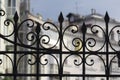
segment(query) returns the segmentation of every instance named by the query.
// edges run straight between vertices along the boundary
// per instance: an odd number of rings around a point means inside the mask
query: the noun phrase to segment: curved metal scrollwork
[[[15,28],[14,30],[14,23],[12,20],[8,19],[4,21],[4,24],[6,28],[5,27],[6,31],[8,29],[13,29],[12,31],[6,34],[7,33],[0,34],[5,37],[9,37],[13,36]]]
[[[78,26],[75,25],[70,25],[65,28],[63,32],[63,44],[66,49],[70,51],[80,51],[82,49],[82,41],[81,38],[77,36],[76,37],[74,37],[75,35],[77,35],[77,33],[79,33],[79,29]],[[66,40],[66,35],[68,34],[69,35],[72,37],[72,39],[69,39],[69,47],[67,43],[68,40]],[[71,36],[71,35],[74,35],[74,36]],[[69,32],[68,31],[69,31]],[[68,33],[67,32],[68,32]]]
[[[4,16],[5,15],[5,11],[4,10],[0,10],[0,16]]]
[[[77,54],[69,54],[71,55],[67,55],[64,60],[63,63],[63,68],[65,65],[65,61],[66,63],[67,59],[74,56],[75,58],[73,60],[74,65],[76,66],[80,66],[82,63],[82,59],[81,55]]]
[[[48,56],[52,57],[51,60],[52,58],[55,59],[55,60],[57,64],[59,69],[59,63],[57,58],[56,57],[56,56],[49,54],[43,54],[41,55],[40,55],[39,59],[40,59],[39,63],[42,65],[47,65],[50,60],[49,57],[45,57],[43,56]]]
[[[104,59],[99,55],[97,54],[91,55],[93,54],[90,54],[86,56],[85,59],[86,62],[85,63],[89,66],[93,66],[95,63],[95,59],[91,58],[88,57],[93,56],[95,56],[99,58],[100,60],[100,61],[104,67],[105,70],[106,66]],[[87,59],[91,60],[90,61],[88,64]]]
[[[3,65],[5,64],[3,63],[6,63],[6,65],[10,64],[9,67],[13,67],[14,65],[14,63],[12,57],[11,57],[7,54],[3,54],[0,56],[6,57],[6,60],[7,58],[10,63],[5,62],[6,61],[4,59],[0,58],[0,65],[4,64]]]
[[[120,25],[116,25],[118,26],[114,26],[110,31],[109,35],[109,39],[112,37],[114,37],[112,34],[118,35],[118,38],[117,47],[114,47],[111,40],[110,41],[109,43],[111,48],[112,48],[113,51],[120,51],[119,47],[120,49],[120,37],[119,39],[120,35]]]
[[[12,20],[8,19],[4,20],[4,18],[6,18],[6,17],[3,18],[3,22],[5,23],[3,25],[2,27],[5,26],[4,28],[5,31],[9,28],[10,29],[10,28],[13,29],[11,32],[8,33],[7,34],[2,32],[0,33],[0,35],[4,36],[4,37],[11,37],[14,34],[14,22]],[[0,17],[2,17],[5,16],[6,13],[5,12],[4,10],[0,10]],[[1,19],[2,19],[2,18]]]
[[[48,49],[49,48],[49,49],[55,48],[59,41],[59,30],[58,27],[54,24],[50,22],[46,22],[42,25],[42,28],[41,28],[44,32],[43,34],[41,34],[41,36],[40,36],[40,45],[42,48],[47,48]],[[54,40],[53,42],[51,37],[53,36]],[[53,32],[50,31],[53,30]],[[50,45],[48,46],[48,45]],[[55,31],[55,32],[54,32]],[[50,34],[51,33],[51,34]],[[54,36],[53,35],[54,35]]]
[[[105,42],[105,40],[101,40],[104,41],[102,42],[102,45],[99,44],[97,38],[93,38],[91,37],[86,39],[86,48],[88,51],[99,51],[102,50],[104,48],[106,42]],[[105,32],[102,27],[100,27],[99,25],[94,25],[91,27],[91,31],[93,33],[93,35],[95,35],[95,36],[100,36],[98,34],[101,33],[102,37],[105,37]],[[92,50],[91,48],[94,48],[94,50]],[[95,48],[96,46],[97,48]],[[100,46],[99,46],[100,45]]]
[[[49,66],[50,70],[54,70],[53,66],[52,69],[50,63],[51,65],[53,61],[55,66],[56,63],[56,68],[55,68],[57,72],[57,73],[55,72],[50,74],[54,74],[55,73],[56,75],[59,71],[60,67],[59,62],[56,56],[52,54],[43,54],[39,56],[39,61],[40,65],[46,67],[44,66]],[[49,72],[50,71],[46,72],[49,73]],[[45,67],[44,69],[46,69]]]
[[[77,77],[81,77],[85,80],[85,77],[91,77],[89,76],[96,77],[106,77],[106,80],[109,80],[109,77],[115,77],[115,76],[119,77],[120,75],[111,75],[110,73],[110,69],[112,65],[113,60],[115,60],[115,58],[118,58],[118,63],[120,64],[119,59],[120,61],[120,53],[119,55],[120,47],[120,40],[111,40],[112,33],[114,32],[115,35],[120,35],[120,25],[115,26],[109,29],[109,26],[108,26],[110,19],[107,13],[105,17],[104,18],[105,22],[105,26],[95,25],[93,25],[89,27],[88,28],[84,22],[83,26],[77,25],[69,25],[67,26],[63,24],[64,20],[62,13],[60,15],[58,19],[58,24],[55,24],[51,22],[38,22],[34,20],[30,19],[27,19],[20,22],[18,14],[16,12],[13,19],[14,20],[6,19],[3,24],[4,28],[8,30],[10,29],[10,32],[6,34],[2,33],[0,33],[0,38],[4,39],[5,40],[12,45],[13,50],[7,51],[0,51],[0,56],[1,54],[3,55],[9,59],[13,67],[13,72],[14,73],[5,75],[6,76],[13,76],[14,80],[18,79],[15,77],[24,76],[28,76],[26,77],[32,76],[36,77],[37,80],[39,80],[39,77],[58,77],[62,80],[62,77],[68,76],[72,77],[76,76]],[[88,67],[94,67],[94,64],[95,66],[97,62],[97,58],[102,66],[103,64],[104,70],[104,74],[98,74],[98,75],[90,73],[86,75],[87,66]],[[56,64],[58,68],[58,73],[53,75],[51,74],[45,74],[38,71],[40,71],[42,66],[45,67],[48,65],[49,70],[51,68],[50,64]],[[22,62],[26,67],[23,69],[26,69],[30,66],[34,66],[34,68],[35,74],[30,73],[30,74],[19,74],[18,69],[20,66]],[[72,67],[69,66],[71,70],[71,68],[79,70],[78,72],[80,71],[84,74],[76,74],[72,73],[68,74],[64,74],[65,69],[67,64],[66,61],[69,61]],[[1,17],[5,16],[5,12],[4,10],[0,10],[0,17]],[[0,58],[0,64],[1,66],[4,62],[5,61],[1,58]],[[13,54],[12,58],[6,53]],[[12,37],[14,39],[9,39],[9,37],[11,38]],[[90,31],[90,34],[87,32]],[[86,30],[90,28],[90,30]],[[111,59],[111,55],[113,55],[112,57]],[[81,70],[78,69],[82,68]],[[60,55],[58,56],[55,55]]]
[[[19,35],[18,35],[18,39],[20,43],[20,44],[32,46],[36,43],[36,33],[31,29],[33,29],[35,25],[35,21],[34,21],[31,19],[27,19],[25,20],[19,25],[17,29],[18,29],[18,34],[21,34]],[[23,31],[23,33],[21,32],[23,29],[26,30],[28,31],[24,33]],[[21,38],[22,36],[24,39],[24,40]],[[27,29],[28,29],[29,30],[27,30]]]
[[[118,56],[116,55],[115,55],[111,58],[110,62],[109,69],[111,69],[113,65],[112,66],[113,60]]]
[[[36,56],[33,54],[25,54],[21,56],[20,56],[18,60],[17,61],[17,67],[21,64],[18,64],[22,61],[21,60],[27,59],[27,63],[30,65],[35,65],[36,63]],[[28,57],[29,56],[31,57]]]

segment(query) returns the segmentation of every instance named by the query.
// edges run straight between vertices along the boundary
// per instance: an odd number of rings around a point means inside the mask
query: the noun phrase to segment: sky
[[[97,13],[99,13],[103,15],[106,13],[106,10],[109,14],[109,16],[115,19],[120,21],[120,0],[31,0],[31,12],[34,14],[40,13],[38,14],[42,15],[43,19],[46,20],[48,18],[53,19],[51,20],[57,21],[57,17],[58,17],[60,12],[62,12],[64,16],[65,18],[66,16],[69,12],[75,13],[79,13],[81,15],[87,15],[91,13],[91,9],[95,9]]]

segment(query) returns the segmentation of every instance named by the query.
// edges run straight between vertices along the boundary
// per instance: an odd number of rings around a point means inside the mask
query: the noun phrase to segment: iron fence
[[[105,22],[105,29],[98,25],[95,25],[91,26],[91,31],[93,35],[99,33],[98,29],[94,31],[93,28],[96,27],[100,29],[103,32],[104,36],[103,44],[100,48],[96,50],[92,50],[88,48],[88,46],[93,48],[95,47],[97,42],[96,39],[92,38],[87,38],[87,32],[86,34],[87,29],[86,25],[84,22],[81,29],[81,33],[82,37],[77,37],[73,39],[72,40],[72,44],[76,50],[70,49],[67,46],[64,41],[64,37],[66,30],[72,26],[73,26],[77,29],[73,30],[72,28],[70,32],[74,34],[78,32],[79,32],[79,27],[74,25],[69,25],[68,27],[64,28],[63,27],[64,18],[61,12],[58,18],[59,26],[57,26],[54,24],[50,22],[46,22],[43,24],[41,24],[31,19],[27,19],[21,22],[19,21],[19,17],[17,13],[17,11],[14,16],[13,20],[7,19],[4,22],[4,26],[13,26],[13,31],[10,33],[6,35],[4,34],[0,34],[0,38],[8,42],[13,45],[13,50],[9,51],[0,51],[0,55],[2,55],[6,57],[10,61],[11,67],[12,72],[10,73],[6,71],[5,73],[0,73],[0,76],[7,79],[8,76],[10,80],[11,79],[15,80],[26,79],[31,80],[31,79],[35,80],[39,80],[43,78],[40,77],[52,77],[49,79],[54,80],[54,79],[58,80],[62,80],[64,79],[66,80],[70,80],[71,77],[76,77],[76,80],[94,80],[94,77],[98,77],[102,80],[110,80],[112,78],[115,80],[120,77],[119,70],[117,74],[112,74],[111,71],[113,63],[117,57],[118,65],[120,65],[120,62],[119,57],[120,59],[119,50],[115,48],[114,48],[110,40],[110,36],[113,30],[115,30],[119,35],[120,33],[120,29],[116,30],[114,29],[119,28],[119,25],[116,26],[109,30],[109,23],[110,19],[108,14],[107,12],[104,18]],[[41,30],[42,32],[42,29],[46,31],[51,30],[50,26],[45,26],[45,24],[49,24],[53,26],[56,30],[55,30],[58,35],[58,39],[56,39],[56,42],[48,48],[47,48],[43,45],[49,45],[49,43],[51,38],[47,35],[42,35]],[[102,68],[104,72],[105,73],[95,73],[91,74],[86,72],[87,70],[87,66],[90,66],[90,71],[94,69],[95,61],[94,57],[88,60],[87,60],[91,55],[97,56],[103,66]],[[77,67],[80,73],[78,74],[74,73],[75,71],[72,73],[64,72],[65,64],[67,59],[72,56],[76,56],[77,58],[78,59],[74,58],[72,63],[73,63],[75,67]],[[46,73],[44,71],[45,66],[49,64],[50,59],[44,58],[42,61],[41,58],[46,55],[51,57],[49,58],[53,58],[56,62],[56,65],[53,64],[53,67],[56,67],[55,72],[51,67],[51,72],[53,71],[53,73]],[[21,28],[24,23],[26,23],[25,27],[31,28],[27,31],[31,31],[29,32],[26,31],[26,35],[21,35],[29,42],[24,42],[24,40],[21,40],[20,32]],[[0,65],[4,64],[5,63],[9,64],[10,63],[4,61],[1,57],[0,61]],[[0,15],[1,17],[5,16],[5,11],[1,10],[0,11]],[[117,42],[118,48],[120,45],[120,41]],[[8,38],[12,36],[13,36],[13,40],[12,40]],[[100,51],[104,48],[105,48],[105,52]],[[67,50],[65,51],[63,50],[63,46]],[[47,37],[47,42],[46,40],[44,37]],[[35,66],[33,68],[29,67],[31,66]],[[57,49],[54,47],[59,46]],[[112,48],[112,51],[108,50]],[[23,69],[23,71],[19,72],[19,71]],[[109,56],[113,55],[112,58]],[[13,56],[11,58],[10,54],[11,55]],[[59,55],[60,56],[55,56],[55,55]],[[26,78],[21,78],[21,77],[25,77]],[[33,77],[34,78],[29,78],[29,77]],[[29,73],[30,71],[33,73]],[[95,72],[97,71],[93,71],[91,72]],[[31,21],[30,22],[30,23],[27,22]],[[48,78],[44,79],[47,80],[47,79]]]

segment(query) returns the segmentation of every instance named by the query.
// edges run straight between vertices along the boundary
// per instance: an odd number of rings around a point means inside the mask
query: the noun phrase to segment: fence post
[[[19,17],[17,12],[16,12],[13,19],[14,21],[14,59],[13,72],[13,76],[14,74],[13,80],[17,80],[17,67],[16,63],[17,59],[17,43],[18,31],[17,26],[18,28],[18,23]]]
[[[106,12],[104,19],[105,20],[106,32],[105,36],[106,48],[106,80],[109,80],[109,73],[110,75],[109,66],[109,31],[108,24],[110,19],[108,13]]]
[[[36,70],[37,70],[36,73],[37,73],[36,80],[39,80],[39,70],[40,72],[39,66],[40,68],[39,63],[39,53],[40,55],[39,51],[40,52],[39,50],[40,46],[39,48],[40,42],[39,35],[41,30],[40,27],[40,23],[36,22],[37,26],[36,27],[36,35],[37,33],[36,37],[36,41],[37,41],[36,45],[37,49],[36,56],[36,65],[37,63]]]
[[[62,28],[63,26],[62,25],[64,20],[62,12],[61,12],[58,19],[60,26],[60,31],[59,36],[60,42],[59,47],[60,45],[60,61],[59,59],[60,63],[59,73],[60,77],[59,75],[60,79],[61,80],[62,80],[63,69],[62,60],[62,49],[63,37]]]
[[[86,71],[85,66],[85,61],[86,63],[85,59],[86,61],[85,56],[85,49],[86,45],[85,36],[87,29],[85,23],[83,22],[82,28],[81,31],[82,29],[83,39],[82,43],[83,51],[83,61],[82,59],[83,63],[83,80],[85,80],[85,69]]]

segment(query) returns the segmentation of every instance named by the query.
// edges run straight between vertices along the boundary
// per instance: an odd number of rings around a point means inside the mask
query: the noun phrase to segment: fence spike
[[[109,23],[110,18],[108,14],[108,12],[106,12],[104,19],[106,23]]]
[[[15,22],[18,22],[19,17],[17,12],[16,10],[14,17],[13,18]]]
[[[85,24],[85,23],[84,21],[81,29],[82,33],[84,33],[85,34],[87,30],[87,28]]]
[[[63,23],[64,19],[62,12],[60,12],[60,14],[58,18],[59,23]]]
[[[39,34],[41,30],[40,25],[40,23],[36,22],[37,26],[36,27],[36,33]]]

